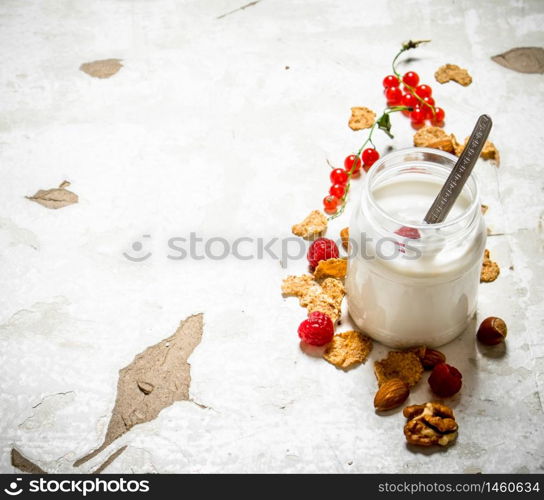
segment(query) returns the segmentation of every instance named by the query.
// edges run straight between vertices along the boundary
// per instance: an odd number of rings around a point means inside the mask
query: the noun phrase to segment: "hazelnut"
[[[395,408],[401,405],[408,398],[410,390],[408,384],[397,378],[395,379],[390,379],[382,384],[376,394],[374,400],[374,406],[379,411],[387,411]]]
[[[504,341],[507,335],[507,327],[505,322],[501,318],[495,317],[487,317],[481,324],[477,333],[477,338],[482,344],[491,346],[499,344]]]

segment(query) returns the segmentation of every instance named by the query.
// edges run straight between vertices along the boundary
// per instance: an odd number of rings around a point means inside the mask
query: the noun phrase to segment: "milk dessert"
[[[477,185],[473,174],[468,180],[445,221],[438,224],[424,224],[423,219],[455,163],[457,157],[438,150],[423,148],[412,148],[389,154],[376,162],[364,180],[359,206],[355,207],[350,226],[351,249],[346,282],[348,302],[350,315],[361,330],[375,339],[391,347],[402,348],[416,345],[439,346],[452,340],[464,330],[476,309],[480,271],[486,240],[486,230],[481,212]]]

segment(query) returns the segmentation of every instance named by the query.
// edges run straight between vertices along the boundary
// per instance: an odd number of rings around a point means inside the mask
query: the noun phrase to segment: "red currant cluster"
[[[413,49],[430,40],[411,41],[404,43],[392,62],[393,75],[386,76],[383,81],[384,90],[387,102],[387,106],[371,127],[367,137],[356,154],[348,155],[344,161],[344,168],[334,168],[330,174],[331,187],[328,195],[323,199],[324,211],[329,214],[331,219],[340,215],[345,208],[351,179],[360,175],[361,168],[366,172],[380,157],[372,138],[375,130],[380,129],[392,139],[390,114],[399,111],[410,117],[413,128],[421,128],[428,119],[433,125],[442,126],[445,118],[445,113],[443,109],[435,106],[431,87],[424,84],[419,85],[419,77],[417,73],[410,71],[401,76],[396,67],[397,60],[405,51]]]
[[[410,71],[402,75],[402,80],[403,88],[401,88],[400,75],[389,75],[385,77],[383,81],[384,91],[388,106],[406,106],[413,109],[401,111],[405,116],[409,116],[413,127],[418,129],[424,125],[426,120],[430,121],[432,125],[442,126],[445,118],[445,113],[443,109],[435,106],[435,101],[432,95],[432,89],[429,85],[423,84],[419,84],[420,79],[417,73]]]
[[[329,190],[329,195],[324,198],[323,203],[325,212],[329,214],[336,214],[338,207],[342,205],[346,198],[349,187],[348,185],[350,178],[359,176],[361,168],[366,172],[381,156],[375,148],[368,148],[363,150],[361,156],[352,154],[346,157],[344,161],[344,168],[336,168],[331,171],[330,176],[331,186]]]

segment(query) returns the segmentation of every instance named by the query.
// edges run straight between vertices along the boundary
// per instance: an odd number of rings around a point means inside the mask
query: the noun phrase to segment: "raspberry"
[[[462,374],[454,367],[445,363],[439,363],[434,368],[428,380],[428,382],[433,392],[440,397],[450,397],[457,393],[461,389],[462,383]]]
[[[419,239],[421,236],[419,232],[416,228],[412,228],[404,226],[403,226],[394,232],[400,236],[411,239]]]
[[[307,258],[311,267],[315,268],[321,260],[326,260],[332,258],[339,258],[339,253],[338,248],[334,241],[326,238],[317,238],[311,245],[307,253]]]
[[[334,335],[334,326],[330,317],[322,312],[314,311],[300,325],[298,329],[299,336],[305,343],[316,346],[321,346],[330,342]]]

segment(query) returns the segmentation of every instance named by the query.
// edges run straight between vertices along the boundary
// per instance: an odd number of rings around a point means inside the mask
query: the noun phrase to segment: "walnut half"
[[[404,427],[404,432],[407,442],[410,444],[421,446],[428,446],[437,445],[446,446],[451,444],[456,440],[458,433],[458,426],[455,420],[453,412],[450,408],[442,404],[433,402],[429,402],[421,405],[414,405],[406,407],[403,412],[408,421]]]

